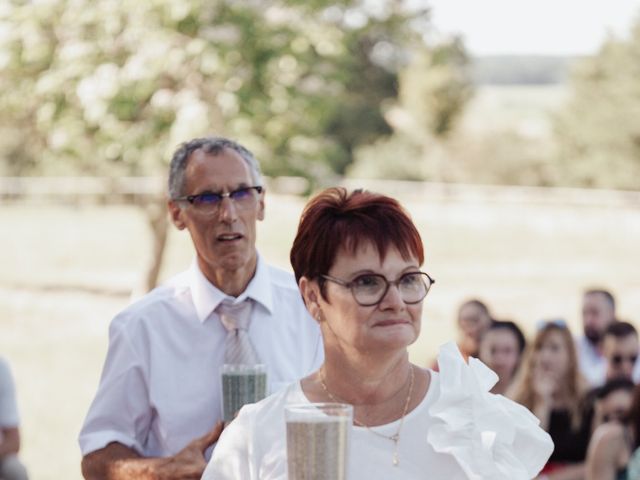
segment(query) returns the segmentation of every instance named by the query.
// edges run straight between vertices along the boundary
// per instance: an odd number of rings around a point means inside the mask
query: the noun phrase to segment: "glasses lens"
[[[612,357],[612,361],[615,365],[619,365],[626,361],[627,362],[633,364],[635,364],[637,360],[637,356],[625,356],[616,354]]]
[[[387,283],[385,278],[383,276],[374,274],[368,274],[356,277],[352,282],[352,291],[355,298],[358,303],[364,306],[378,303],[381,297],[385,293]]]
[[[193,197],[193,202],[192,202],[195,207],[205,207],[216,206],[220,201],[222,197],[216,193],[203,193]]]
[[[402,298],[405,303],[411,304],[420,302],[426,295],[428,291],[428,278],[425,274],[418,272],[412,272],[414,273],[409,273],[402,276],[399,281],[399,287]]]
[[[236,207],[244,209],[252,207],[256,204],[256,187],[245,187],[227,193],[216,193],[208,192],[197,195],[191,196],[191,202],[193,206],[201,211],[209,213],[216,213],[224,197],[228,196]]]
[[[254,198],[255,200],[254,189],[252,188],[242,188],[233,191],[229,193],[230,198],[235,202],[239,204],[247,205],[253,202]]]

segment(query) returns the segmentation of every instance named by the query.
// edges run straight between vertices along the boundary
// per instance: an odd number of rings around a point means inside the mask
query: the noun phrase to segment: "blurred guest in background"
[[[604,423],[595,430],[589,446],[586,465],[586,480],[635,480],[640,479],[640,386],[635,386],[630,410],[625,422],[612,422]]]
[[[633,396],[634,384],[631,380],[623,378],[620,378],[609,381],[595,391],[593,430],[603,423],[612,421],[625,422],[629,413],[631,407]]]
[[[543,428],[548,431],[555,445],[554,451],[543,471],[550,478],[556,480],[582,479],[584,475],[584,463],[591,430],[590,418],[584,412],[583,400],[589,385],[579,372],[574,342],[569,330],[563,321],[554,320],[541,323],[534,339],[526,354],[520,371],[508,395],[513,399],[530,409],[540,420]]]
[[[604,333],[608,326],[615,321],[616,305],[614,297],[608,290],[600,289],[589,289],[583,294],[582,307],[582,316],[583,334],[575,339],[581,373],[592,386],[601,386],[605,381],[605,360],[602,353],[602,341]]]
[[[483,335],[480,342],[479,355],[479,359],[492,369],[498,375],[499,379],[495,386],[492,388],[491,392],[497,394],[504,394],[510,386],[521,363],[521,358],[526,346],[526,339],[520,328],[513,321],[493,321],[489,328]]]
[[[25,480],[28,478],[26,470],[24,466],[17,457],[20,447],[20,443],[19,420],[16,397],[15,386],[9,366],[6,360],[0,357],[0,480]]]
[[[458,332],[457,346],[466,362],[469,357],[478,357],[480,340],[482,336],[488,329],[492,322],[491,314],[486,304],[478,299],[470,299],[461,304],[458,310],[456,325]],[[432,370],[439,371],[438,359],[434,359],[429,366]]]
[[[605,379],[610,380],[618,378],[622,378],[634,380],[634,368],[637,363],[640,346],[637,331],[633,325],[627,322],[621,321],[611,323],[604,332],[602,343],[602,351],[605,362]]]
[[[478,299],[471,299],[463,303],[459,308],[457,318],[457,325],[459,334],[458,339],[458,346],[465,360],[470,356],[474,357],[478,356],[480,340],[482,336],[490,326],[492,322],[491,314],[486,304]]]

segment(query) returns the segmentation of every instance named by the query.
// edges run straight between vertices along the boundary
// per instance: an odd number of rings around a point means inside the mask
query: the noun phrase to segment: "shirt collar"
[[[226,294],[212,284],[205,276],[200,269],[196,260],[193,261],[189,273],[189,283],[196,312],[199,320],[203,323],[224,299],[230,298],[234,304],[249,298],[260,304],[271,313],[273,308],[272,292],[270,287],[271,283],[268,266],[258,253],[257,260],[256,272],[244,291],[236,298]]]

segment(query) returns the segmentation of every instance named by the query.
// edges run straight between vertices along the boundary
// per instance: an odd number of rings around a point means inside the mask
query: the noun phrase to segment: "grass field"
[[[80,480],[77,434],[96,387],[107,344],[107,327],[112,316],[129,302],[129,293],[138,280],[148,252],[149,236],[142,214],[132,207],[75,207],[27,205],[0,205],[0,266],[0,353],[10,360],[16,377],[23,424],[23,457],[35,480]],[[601,285],[612,289],[618,297],[621,317],[640,322],[640,210],[635,207],[575,206],[487,201],[479,199],[431,198],[427,196],[405,200],[423,236],[427,258],[425,268],[437,281],[425,304],[422,338],[410,349],[413,360],[424,365],[434,357],[437,345],[455,336],[452,320],[458,303],[471,295],[487,300],[497,317],[516,319],[530,334],[538,318],[563,316],[575,328],[578,324],[579,294],[586,286]],[[259,248],[267,259],[288,269],[288,251],[304,200],[292,197],[270,196],[267,203],[267,218],[259,226]],[[188,266],[192,253],[188,237],[179,231],[170,236],[163,278]]]

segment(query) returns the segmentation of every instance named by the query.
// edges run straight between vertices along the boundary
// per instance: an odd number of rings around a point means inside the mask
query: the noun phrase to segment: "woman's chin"
[[[418,333],[411,324],[393,324],[395,325],[378,326],[374,328],[376,343],[380,345],[381,344],[388,348],[404,348],[410,345],[416,341],[418,337]]]

